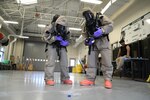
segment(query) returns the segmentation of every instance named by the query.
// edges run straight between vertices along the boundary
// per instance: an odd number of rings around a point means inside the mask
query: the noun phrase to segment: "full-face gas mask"
[[[60,25],[61,24],[56,24],[56,29],[58,33],[62,35],[65,34],[66,30],[66,26]]]
[[[94,14],[89,10],[83,12],[83,16],[86,20],[86,24],[88,25],[92,25],[94,21]]]

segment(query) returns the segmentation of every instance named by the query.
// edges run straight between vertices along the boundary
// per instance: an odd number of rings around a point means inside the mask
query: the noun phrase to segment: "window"
[[[70,58],[70,62],[69,63],[71,67],[75,66],[75,62],[76,62],[75,58]]]
[[[2,46],[0,49],[0,61],[1,63],[4,59],[4,48]]]

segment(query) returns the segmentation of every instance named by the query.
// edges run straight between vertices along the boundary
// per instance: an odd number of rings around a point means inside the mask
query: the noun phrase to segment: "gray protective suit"
[[[95,42],[92,47],[89,56],[88,54],[88,59],[87,63],[88,67],[86,77],[88,80],[95,81],[97,69],[98,56],[100,52],[101,55],[101,66],[102,64],[101,68],[105,80],[111,80],[113,71],[113,68],[111,60],[111,56],[112,56],[111,52],[111,48],[109,40],[107,36],[104,36],[100,37],[101,38],[95,40]],[[101,27],[103,31],[104,34],[106,35],[113,31],[113,25],[112,21],[105,16],[104,15],[100,15],[103,16],[102,19],[100,19],[102,25]],[[88,37],[86,30],[82,35],[86,38],[88,38],[87,35]]]
[[[49,49],[46,52],[46,53],[48,60],[46,63],[45,68],[45,79],[48,80],[53,80],[54,78],[54,69],[56,65],[55,61],[58,60],[59,56],[58,58],[58,53],[60,54],[60,58],[59,63],[60,61],[61,76],[61,80],[65,80],[70,78],[67,70],[68,62],[67,56],[67,52],[65,47],[59,47],[59,49],[56,45],[55,41],[54,32],[56,32],[56,24],[60,24],[61,25],[66,26],[66,21],[65,17],[61,16],[55,21],[57,22],[53,23],[47,27],[43,35],[44,40],[48,43],[47,49]],[[70,36],[71,35],[67,34],[66,39],[67,40],[69,41]],[[46,31],[50,32],[48,33],[48,35]],[[58,50],[60,51],[57,51]]]

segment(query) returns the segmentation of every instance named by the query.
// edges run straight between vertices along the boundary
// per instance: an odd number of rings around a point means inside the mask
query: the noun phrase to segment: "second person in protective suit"
[[[89,51],[87,65],[88,66],[87,70],[86,79],[80,82],[80,85],[85,86],[94,85],[95,83],[97,68],[98,56],[100,52],[101,56],[101,67],[103,74],[104,80],[104,84],[105,88],[112,88],[111,78],[112,78],[113,67],[111,61],[111,49],[108,34],[113,30],[112,21],[105,16],[99,13],[96,14],[96,17],[93,12],[89,9],[90,10],[85,10],[83,13],[83,15],[86,21],[85,25],[85,29],[84,30],[83,35],[86,39],[85,40],[85,45],[88,46],[89,46]]]
[[[47,48],[47,50],[48,62],[46,62],[45,71],[45,81],[47,85],[49,85],[53,86],[55,84],[54,79],[54,69],[56,65],[55,66],[55,61],[58,60],[59,60],[60,64],[61,74],[61,81],[65,84],[72,84],[72,80],[71,82],[67,69],[68,63],[67,52],[67,48],[66,48],[69,44],[70,33],[69,32],[67,29],[67,21],[65,17],[64,16],[60,16],[56,15],[53,19],[54,19],[53,23],[51,23],[51,25],[47,27],[47,29],[45,31],[44,36],[43,36],[45,41],[48,43]]]

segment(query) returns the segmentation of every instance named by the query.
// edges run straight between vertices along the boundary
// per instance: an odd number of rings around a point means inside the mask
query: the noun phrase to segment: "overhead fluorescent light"
[[[4,23],[13,24],[18,24],[18,22],[12,21],[4,21]]]
[[[12,37],[10,36],[17,38],[30,38],[28,36],[18,35],[8,35],[8,38]]]
[[[101,13],[104,14],[104,13],[111,5],[117,1],[118,0],[110,0],[104,8],[102,9]]]
[[[39,27],[45,28],[47,26],[43,24],[38,24],[38,28]]]
[[[17,37],[22,38],[30,38],[28,36],[24,36],[20,35]]]
[[[96,4],[101,4],[102,2],[103,1],[95,0],[81,0],[81,2],[91,3]]]
[[[27,5],[37,3],[37,0],[17,0],[17,3],[19,3]]]
[[[150,23],[150,19],[146,19],[146,21],[149,25]]]
[[[2,25],[1,23],[0,26],[0,30],[2,26]]]
[[[69,30],[81,31],[83,29],[79,28],[74,28],[70,27]]]
[[[112,3],[116,2],[118,0],[112,0]]]
[[[104,14],[104,13],[111,5],[111,1],[109,1],[107,5],[102,9],[101,13]]]

